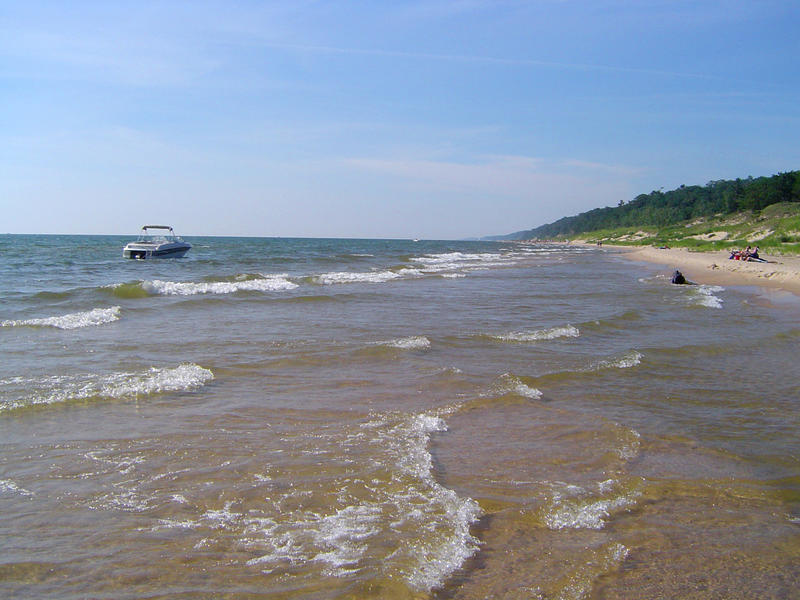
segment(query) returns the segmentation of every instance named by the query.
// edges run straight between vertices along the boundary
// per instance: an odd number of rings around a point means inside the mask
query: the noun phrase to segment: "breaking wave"
[[[18,484],[11,480],[4,479],[0,479],[0,495],[7,494],[11,495],[28,496],[33,496],[32,492],[26,489],[19,486]]]
[[[152,368],[138,373],[121,372],[104,375],[93,374],[31,378],[16,377],[0,380],[0,412],[27,407],[56,404],[94,399],[115,399],[134,398],[166,392],[190,390],[201,386],[215,377],[211,371],[194,364],[183,364],[173,368]]]
[[[541,518],[547,527],[554,530],[563,529],[602,529],[611,516],[634,507],[642,494],[636,487],[627,486],[617,479],[608,479],[588,488],[562,483],[555,483],[549,499],[541,510]]]
[[[396,505],[397,514],[391,526],[395,529],[417,535],[424,531],[424,536],[419,538],[416,543],[399,546],[391,554],[392,564],[397,566],[409,585],[418,590],[429,590],[439,585],[468,558],[477,551],[479,542],[470,532],[470,526],[480,517],[481,509],[473,499],[459,497],[456,492],[439,484],[433,474],[433,462],[428,446],[431,434],[448,430],[444,420],[436,414],[424,413],[402,418],[397,423],[388,423],[382,419],[364,426],[377,429],[376,441],[384,448],[387,466],[394,465],[408,480],[406,488],[392,493],[389,500]]]
[[[723,300],[714,294],[725,290],[723,287],[717,286],[700,285],[698,286],[692,286],[692,297],[697,305],[712,308],[722,308]]]
[[[643,356],[640,352],[634,350],[627,353],[616,359],[602,360],[595,363],[590,367],[590,370],[598,370],[614,368],[630,368],[639,365]]]
[[[397,580],[423,594],[440,585],[477,551],[480,542],[469,531],[482,512],[476,501],[441,485],[435,478],[429,445],[433,434],[446,431],[445,411],[416,414],[377,414],[367,421],[346,426],[342,430],[288,431],[281,440],[286,468],[276,468],[268,474],[242,478],[237,466],[214,465],[207,475],[217,481],[231,477],[224,489],[237,499],[227,499],[205,492],[210,482],[199,478],[194,488],[168,486],[181,471],[170,465],[170,472],[156,475],[160,485],[126,474],[120,484],[90,500],[90,507],[143,513],[159,505],[168,509],[147,527],[150,531],[181,530],[197,549],[223,549],[232,540],[250,556],[239,563],[267,574],[282,575],[297,567],[328,577],[344,577],[356,573],[365,580]],[[135,470],[143,455],[114,451],[107,455],[88,455],[92,462],[102,461],[110,475]],[[335,464],[319,465],[329,485],[318,486],[314,479],[298,478],[292,464],[307,464],[309,454],[324,455]],[[246,502],[256,488],[261,498],[266,488],[269,501]],[[336,460],[346,460],[347,470],[335,469]],[[197,464],[187,457],[189,470],[199,469]],[[363,456],[355,467],[352,456]]]
[[[538,399],[542,397],[542,392],[538,389],[527,385],[516,376],[510,373],[505,373],[498,378],[493,387],[491,393],[497,395],[502,395],[512,393],[524,397],[534,399]]]
[[[490,336],[492,339],[504,342],[511,342],[522,343],[535,342],[555,339],[563,337],[577,337],[581,334],[577,328],[571,325],[556,327],[547,329],[518,332],[511,332],[506,334]]]
[[[447,430],[444,420],[434,414],[377,416],[349,435],[344,443],[369,452],[371,466],[357,479],[346,478],[339,482],[340,498],[347,498],[347,502],[321,514],[300,509],[293,509],[280,515],[241,515],[239,521],[227,520],[232,526],[243,527],[247,535],[246,548],[259,554],[246,563],[269,573],[285,564],[319,564],[326,575],[339,576],[358,571],[376,570],[375,576],[400,578],[416,591],[428,591],[439,585],[477,550],[479,541],[470,534],[470,528],[482,512],[473,499],[459,497],[456,492],[439,484],[433,476],[432,457],[428,449],[431,434]],[[365,489],[361,478],[370,483]]]
[[[40,327],[50,327],[67,330],[99,325],[119,320],[121,309],[120,305],[108,308],[96,308],[89,311],[72,313],[64,315],[44,318],[38,318],[23,320],[8,320],[0,322],[0,326],[5,327],[17,327],[21,326]]]
[[[323,285],[327,285],[353,283],[381,283],[400,278],[401,274],[391,271],[363,272],[334,272],[318,275],[312,278],[313,282]]]
[[[410,336],[412,337],[399,338],[375,343],[377,345],[406,350],[413,349],[425,349],[431,346],[430,340],[424,336]]]
[[[300,286],[289,280],[285,274],[249,278],[244,277],[235,281],[199,282],[177,282],[157,280],[145,281],[140,285],[147,293],[157,295],[180,295],[185,296],[201,294],[230,294],[243,291],[268,292],[292,290]]]

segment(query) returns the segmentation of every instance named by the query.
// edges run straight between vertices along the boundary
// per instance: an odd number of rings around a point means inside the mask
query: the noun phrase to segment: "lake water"
[[[751,288],[669,285],[670,268],[629,262],[612,249],[573,246],[386,240],[187,238],[195,246],[184,259],[131,261],[121,258],[124,237],[5,236],[0,244],[0,596],[38,599],[125,598],[789,598],[800,588],[800,382],[797,366],[800,305],[795,297]]]

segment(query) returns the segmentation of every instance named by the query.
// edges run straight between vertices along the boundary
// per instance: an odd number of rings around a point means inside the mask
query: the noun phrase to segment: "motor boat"
[[[136,241],[130,242],[123,248],[123,257],[134,259],[159,258],[176,258],[183,257],[190,249],[192,245],[175,235],[172,226],[158,225],[145,225]],[[162,229],[166,233],[161,233]]]

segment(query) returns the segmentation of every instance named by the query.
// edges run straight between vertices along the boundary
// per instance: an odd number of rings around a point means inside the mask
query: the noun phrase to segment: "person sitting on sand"
[[[734,260],[746,260],[750,247],[748,246],[747,250],[732,250],[729,259]]]
[[[749,261],[768,262],[763,259],[759,256],[759,249],[760,248],[756,247],[745,257],[741,260]]]

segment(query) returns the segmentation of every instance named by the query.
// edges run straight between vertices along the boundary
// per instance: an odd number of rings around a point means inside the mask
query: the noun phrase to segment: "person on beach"
[[[671,281],[671,283],[680,285],[681,284],[685,284],[686,282],[684,275],[678,270],[676,270],[673,275]]]
[[[760,257],[759,252],[759,248],[756,246],[752,251],[742,258],[742,260],[749,261],[767,262],[766,260]]]

